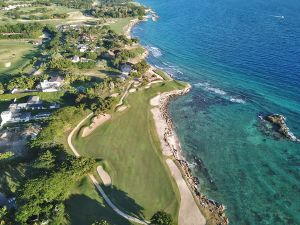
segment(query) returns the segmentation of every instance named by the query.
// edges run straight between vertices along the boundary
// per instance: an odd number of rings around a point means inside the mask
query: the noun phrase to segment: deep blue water
[[[262,131],[262,124],[258,117],[260,113],[278,113],[286,116],[289,129],[300,138],[300,0],[271,0],[267,1],[259,0],[186,0],[139,0],[143,4],[152,7],[160,17],[157,22],[149,21],[141,24],[134,28],[133,32],[150,51],[149,62],[164,69],[179,79],[189,81],[193,86],[192,91],[187,95],[178,99],[171,104],[170,109],[185,155],[192,165],[194,173],[200,178],[202,191],[210,197],[226,205],[230,223],[235,225],[254,224],[282,225],[287,224],[300,224],[300,144],[273,135]]]

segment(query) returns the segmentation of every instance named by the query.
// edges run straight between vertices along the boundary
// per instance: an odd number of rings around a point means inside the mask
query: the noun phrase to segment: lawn
[[[28,43],[24,41],[16,40],[0,40],[0,81],[2,77],[8,74],[15,73],[20,69],[21,70],[25,65],[29,63],[36,53],[37,48],[31,44]],[[11,63],[10,67],[6,67],[5,64],[7,63]]]
[[[116,20],[116,22],[109,25],[111,29],[117,33],[118,34],[124,34],[124,27],[130,23],[130,21],[134,18],[130,18],[131,17],[127,18],[120,18]]]
[[[110,208],[105,204],[103,199],[98,193],[95,187],[86,176],[80,183],[77,187],[75,187],[69,198],[65,203],[66,207],[66,211],[70,217],[70,224],[75,225],[90,225],[97,221],[104,220],[108,221],[112,225],[118,224],[123,225],[129,225],[133,224],[119,216]]]
[[[130,106],[128,110],[120,113],[114,113],[112,120],[106,123],[97,129],[89,136],[82,139],[78,133],[73,141],[80,154],[104,160],[107,169],[112,178],[113,184],[111,188],[105,188],[106,192],[117,206],[132,215],[149,220],[152,215],[158,210],[164,210],[172,214],[175,220],[177,217],[180,198],[177,187],[172,178],[165,164],[161,152],[159,140],[155,131],[155,127],[150,108],[149,100],[160,92],[168,91],[177,88],[183,88],[183,84],[174,81],[156,85],[149,89],[142,90],[128,96],[126,103]]]

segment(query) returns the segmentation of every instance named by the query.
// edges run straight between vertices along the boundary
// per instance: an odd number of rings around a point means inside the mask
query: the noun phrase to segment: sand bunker
[[[111,178],[107,172],[101,167],[103,166],[98,166],[97,169],[97,171],[101,179],[102,180],[104,185],[106,186],[110,186],[112,182],[111,183]]]
[[[131,88],[129,91],[129,93],[133,93],[137,91],[136,90],[135,88]]]
[[[180,171],[176,165],[171,159],[167,159],[166,162],[168,166],[170,169],[172,175],[177,183],[181,198],[179,213],[178,220],[178,224],[183,225],[204,225],[206,224],[206,220],[200,211],[185,181],[182,176]]]
[[[82,133],[82,137],[85,137],[92,133],[97,127],[101,125],[105,122],[111,119],[111,115],[107,114],[103,114],[99,115],[93,118],[93,121],[90,126],[84,128]]]

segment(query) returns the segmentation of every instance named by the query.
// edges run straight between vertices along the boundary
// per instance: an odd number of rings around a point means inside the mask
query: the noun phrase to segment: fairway
[[[118,34],[124,34],[124,27],[129,24],[132,19],[135,19],[133,18],[121,18],[117,19],[115,23],[109,24],[110,28]]]
[[[19,69],[20,69],[26,65],[33,57],[35,53],[36,48],[35,46],[24,41],[14,40],[0,40],[0,77],[7,74],[14,73]],[[6,65],[10,63],[12,65]]]
[[[112,177],[113,186],[104,188],[106,193],[119,208],[136,217],[149,219],[157,210],[164,210],[172,214],[176,221],[180,199],[177,187],[172,178],[164,162],[150,109],[151,107],[149,103],[150,99],[159,93],[185,87],[184,85],[174,81],[165,83],[157,84],[149,89],[145,89],[129,95],[126,101],[130,108],[126,111],[113,114],[112,120],[106,123],[94,131],[89,137],[81,138],[79,134],[73,141],[79,154],[105,160],[105,169],[106,169]]]

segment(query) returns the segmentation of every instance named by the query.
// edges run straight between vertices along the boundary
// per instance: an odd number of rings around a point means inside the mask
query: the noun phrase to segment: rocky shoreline
[[[286,123],[286,119],[284,116],[277,114],[270,114],[272,115],[268,115],[263,117],[261,117],[265,120],[269,122],[273,125],[274,130],[280,134],[284,137],[292,141],[299,142],[300,142],[300,139],[296,137],[293,133],[291,133],[289,128],[288,127]]]
[[[185,89],[181,90],[177,90],[161,94],[158,107],[161,114],[167,125],[164,134],[164,141],[169,147],[176,162],[180,167],[183,176],[187,183],[195,198],[198,202],[208,221],[213,224],[221,225],[225,225],[229,224],[229,220],[225,214],[225,206],[215,201],[210,199],[206,196],[200,193],[198,187],[199,183],[199,179],[193,175],[188,163],[182,155],[181,147],[173,127],[173,122],[169,115],[168,111],[168,107],[171,100],[176,97],[184,95],[190,91],[191,87],[189,84]],[[176,140],[174,144],[174,142],[174,136]]]

